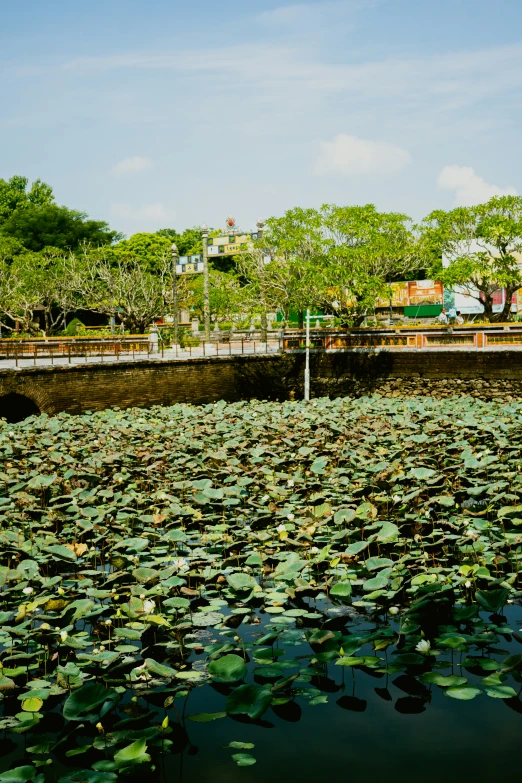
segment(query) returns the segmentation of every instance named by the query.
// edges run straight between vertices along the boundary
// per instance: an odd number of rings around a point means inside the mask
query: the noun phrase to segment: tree
[[[85,247],[82,254],[85,272],[81,277],[82,295],[87,308],[119,319],[130,332],[142,334],[150,323],[163,315],[168,288],[167,282],[170,272],[170,263],[159,269],[153,274],[145,269],[141,261],[123,259],[110,248],[101,248],[95,249]]]
[[[42,206],[54,203],[54,195],[50,186],[38,179],[37,178],[29,189],[27,178],[19,175],[15,175],[9,180],[0,179],[0,221],[9,217],[15,210],[23,208],[29,205]]]
[[[345,326],[358,326],[375,305],[376,299],[389,291],[389,283],[421,267],[422,261],[408,217],[397,213],[379,213],[373,205],[358,207],[340,207],[333,205],[323,205],[320,210],[292,209],[281,218],[270,218],[262,243],[273,259],[265,268],[269,294],[287,315],[289,310],[298,310],[301,327],[303,322],[303,311],[317,306],[338,317]]]
[[[86,214],[50,203],[41,205],[32,202],[21,207],[17,207],[7,218],[0,222],[0,231],[3,235],[15,238],[28,249],[37,252],[47,247],[74,250],[84,243],[89,243],[93,245],[109,245],[123,237],[118,232],[111,230],[106,222],[88,219]]]
[[[345,326],[359,326],[368,312],[373,309],[377,298],[389,293],[389,282],[410,276],[424,264],[408,217],[404,214],[379,212],[371,205],[340,207],[333,205],[323,205],[321,211],[325,250],[322,261],[317,270],[317,282],[319,305],[328,312],[336,315]]]
[[[255,246],[244,252],[235,256],[238,271],[244,284],[241,289],[241,299],[244,307],[251,313],[259,313],[261,322],[261,340],[266,342],[268,335],[268,311],[280,309],[280,299],[278,295],[279,291],[275,284],[278,267],[266,254],[263,240],[255,244]],[[284,292],[287,288],[282,284],[280,291]]]
[[[146,270],[153,273],[170,262],[172,258],[172,245],[175,239],[156,233],[151,233],[144,232],[134,234],[128,239],[120,241],[114,248],[116,254],[121,260],[132,261],[139,261]]]
[[[325,245],[322,230],[322,215],[315,209],[294,208],[278,218],[273,217],[267,220],[262,238],[263,252],[273,259],[266,267],[263,277],[266,287],[266,297],[288,318],[290,311],[298,312],[299,326],[303,326],[304,313],[308,307],[318,304],[317,271],[324,258]],[[258,270],[254,277],[259,274],[259,265]]]
[[[241,297],[242,291],[237,274],[220,272],[210,268],[209,275],[209,300],[211,321],[214,323],[226,320],[241,311]],[[203,274],[191,275],[187,283],[189,289],[187,302],[192,308],[195,314],[202,320],[204,313],[203,288]]]
[[[512,295],[522,286],[522,196],[498,196],[490,199],[487,203],[471,207],[460,207],[450,211],[436,210],[426,217],[420,225],[423,251],[428,258],[437,259],[432,265],[431,275],[451,288],[457,286],[468,295],[483,304],[485,317],[493,323],[510,319]],[[501,288],[506,289],[506,300],[501,312],[493,313],[493,294]]]
[[[169,239],[171,243],[175,241],[180,256],[195,255],[202,255],[202,242],[201,229],[197,227],[185,229],[181,234],[174,229],[167,228],[158,230],[155,235]]]
[[[39,303],[40,294],[35,287],[30,284],[30,279],[24,272],[21,255],[15,263],[10,264],[0,261],[0,325],[4,330],[12,331],[18,326],[24,332],[30,332],[33,321],[33,312]]]

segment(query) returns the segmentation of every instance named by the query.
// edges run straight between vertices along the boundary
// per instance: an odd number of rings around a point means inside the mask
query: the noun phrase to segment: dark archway
[[[41,411],[34,401],[23,395],[16,393],[9,393],[0,397],[0,418],[5,418],[8,423],[17,423],[27,418],[32,415],[39,415]]]

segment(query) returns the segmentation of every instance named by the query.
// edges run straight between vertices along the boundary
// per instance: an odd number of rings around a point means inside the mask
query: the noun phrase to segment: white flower
[[[276,529],[278,533],[285,532],[286,530],[286,528],[284,524],[279,524]]]
[[[61,631],[60,632],[60,638],[63,644],[64,641],[65,642],[68,636],[68,635],[67,631],[63,630]]]
[[[294,514],[290,513],[287,516],[288,520],[293,521],[295,517]]]
[[[394,606],[393,606],[389,608],[389,613],[392,615],[397,615],[399,612],[399,608]]]
[[[316,554],[319,553],[319,548],[317,546],[313,546],[310,551],[311,551],[312,554]]]
[[[32,587],[28,586],[24,588],[23,588],[22,592],[26,595],[30,595],[34,590]]]
[[[289,487],[293,487],[295,482],[293,481],[295,480],[288,480],[287,485]]]
[[[465,583],[465,586],[468,590],[471,586],[471,583],[468,579]]]
[[[185,558],[175,558],[172,563],[172,566],[178,570],[179,571],[184,571],[189,570],[190,566],[188,562]]]
[[[149,614],[153,612],[155,608],[155,604],[154,601],[150,600],[145,600],[143,604],[143,611],[147,614]]]
[[[112,621],[111,619],[107,619],[105,622],[106,625],[108,626],[112,625]]]
[[[426,653],[430,650],[431,646],[430,642],[427,640],[423,639],[417,644],[415,648],[418,652],[422,653]]]

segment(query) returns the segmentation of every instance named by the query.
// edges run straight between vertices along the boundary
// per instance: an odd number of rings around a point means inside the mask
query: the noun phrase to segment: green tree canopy
[[[27,178],[19,175],[15,175],[9,180],[0,179],[0,221],[6,219],[16,210],[21,209],[30,205],[41,206],[52,204],[54,201],[54,195],[50,186],[38,179],[29,187],[29,182]]]
[[[88,219],[86,214],[50,203],[42,205],[31,203],[15,209],[7,218],[0,222],[0,233],[18,240],[29,250],[37,252],[47,247],[51,247],[69,250],[73,250],[85,243],[89,243],[93,245],[109,245],[121,238],[121,234],[110,229],[106,222]]]
[[[172,254],[171,246],[175,239],[156,233],[141,232],[133,235],[128,239],[120,241],[114,248],[115,253],[119,259],[124,260],[141,263],[144,269],[150,272],[154,272],[171,260]]]
[[[482,302],[486,318],[490,321],[504,321],[509,319],[512,295],[522,286],[522,196],[500,196],[491,198],[487,203],[471,207],[460,207],[450,211],[436,210],[426,217],[420,225],[423,251],[426,257],[437,260],[432,264],[431,275],[442,281],[444,285],[452,288],[456,286],[473,298]],[[500,288],[506,288],[506,300],[501,312],[493,313],[493,294]]]
[[[376,299],[388,291],[390,282],[423,266],[408,216],[396,213],[381,213],[372,205],[340,207],[333,205],[323,205],[320,210],[299,208],[288,211],[280,218],[269,218],[261,243],[273,259],[263,273],[263,283],[268,301],[277,300],[283,312],[296,311],[301,315],[309,307],[319,307],[336,316],[347,326],[360,324],[367,313],[373,309]]]
[[[202,254],[202,244],[201,229],[198,227],[186,228],[182,233],[178,233],[175,229],[167,228],[158,230],[156,233],[158,236],[167,238],[172,242],[176,243],[178,250],[179,256],[196,255]]]

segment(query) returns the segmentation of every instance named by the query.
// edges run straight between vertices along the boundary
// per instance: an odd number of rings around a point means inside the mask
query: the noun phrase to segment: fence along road
[[[47,366],[104,362],[116,362],[123,358],[127,361],[161,360],[178,361],[194,358],[208,358],[232,355],[265,355],[279,352],[282,342],[279,335],[269,335],[268,340],[262,341],[259,333],[244,337],[231,337],[225,334],[217,336],[209,342],[201,338],[195,346],[193,337],[189,345],[183,348],[178,345],[168,347],[161,341],[157,348],[147,337],[142,335],[113,339],[72,338],[68,339],[56,338],[28,340],[8,339],[0,340],[0,369],[24,368],[30,366]]]
[[[270,332],[266,341],[262,340],[260,332],[244,334],[214,333],[211,342],[191,337],[187,346],[168,346],[160,342],[158,348],[144,335],[96,339],[90,338],[0,339],[0,369],[106,362],[151,360],[181,361],[193,358],[207,358],[237,355],[268,355],[282,351],[286,353],[300,353],[306,351],[306,330],[289,330],[284,333]],[[445,327],[437,326],[354,329],[350,330],[310,329],[310,350],[317,352],[373,351],[385,350],[398,351],[478,350],[483,349],[491,350],[522,349],[522,324],[509,324]]]

